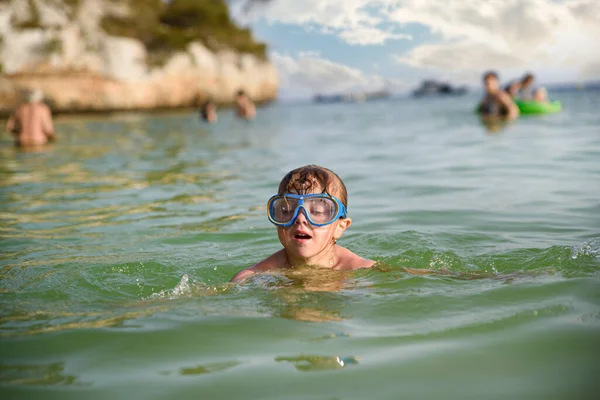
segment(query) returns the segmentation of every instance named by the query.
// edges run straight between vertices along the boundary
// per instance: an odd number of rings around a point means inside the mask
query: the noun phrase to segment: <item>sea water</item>
[[[194,111],[56,117],[57,143],[42,152],[18,152],[5,134],[0,147],[0,303],[0,392],[2,398],[87,399],[570,399],[597,398],[600,358],[600,91],[556,92],[564,111],[553,115],[523,117],[507,125],[485,126],[473,113],[476,97],[401,99],[351,104],[276,104],[260,109],[254,122],[238,121],[230,110],[220,110],[218,124],[206,125]],[[234,274],[280,249],[275,229],[266,219],[265,204],[289,169],[312,163],[328,167],[340,175],[348,188],[351,226],[338,243],[360,255],[379,261],[377,268],[348,273],[307,268],[292,274],[261,275],[241,285],[227,283]],[[408,270],[428,270],[422,276]]]

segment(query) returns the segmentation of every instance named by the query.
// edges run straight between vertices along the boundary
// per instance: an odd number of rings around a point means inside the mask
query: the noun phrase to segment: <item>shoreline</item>
[[[144,107],[132,108],[106,109],[83,108],[71,111],[55,110],[52,106],[51,102],[43,102],[51,108],[53,118],[84,116],[106,116],[127,114],[131,113],[140,114],[145,114],[179,112],[199,112],[200,105],[196,106],[165,107],[143,108]],[[256,107],[264,108],[277,102],[277,98],[273,99],[254,101]],[[0,120],[6,120],[10,117],[14,110],[0,109]],[[231,102],[215,102],[220,109],[233,109],[235,103]]]

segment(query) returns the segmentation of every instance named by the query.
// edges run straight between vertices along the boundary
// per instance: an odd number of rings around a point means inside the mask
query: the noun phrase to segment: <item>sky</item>
[[[236,21],[250,28],[256,38],[269,45],[269,58],[277,68],[281,85],[280,97],[300,98],[318,93],[332,93],[386,88],[399,93],[414,89],[425,79],[438,79],[459,85],[480,86],[482,72],[492,69],[498,72],[503,83],[516,79],[529,71],[535,73],[538,84],[575,83],[600,79],[600,31],[600,0],[256,0],[249,10],[243,7],[249,0],[232,0],[231,9]]]

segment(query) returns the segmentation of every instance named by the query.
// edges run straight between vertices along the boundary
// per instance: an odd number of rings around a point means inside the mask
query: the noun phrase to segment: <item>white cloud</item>
[[[310,50],[312,51],[303,51],[299,52],[299,56],[302,57],[318,57],[320,56],[320,52],[318,51],[314,51]]]
[[[320,33],[336,35],[348,43],[358,45],[366,45],[381,44],[390,39],[412,39],[411,35],[404,33],[398,33],[388,27],[384,29],[381,25],[386,22],[386,9],[381,7],[385,7],[390,0],[271,0],[266,6],[255,9],[251,16],[243,15],[234,6],[233,11],[239,21],[245,22],[249,18],[262,18],[269,22],[274,22],[304,26],[311,29],[316,27]]]
[[[341,30],[337,32],[338,36],[349,44],[364,45],[370,45],[383,44],[386,40],[393,39],[403,39],[412,40],[412,35],[393,33],[389,31],[385,31],[375,27],[368,27],[356,27],[349,29]]]
[[[410,3],[410,7],[398,8],[390,14],[390,20],[405,23],[418,23],[428,26],[441,36],[441,42],[421,45],[398,57],[396,61],[413,66],[446,71],[460,75],[471,72],[479,72],[486,68],[517,69],[572,68],[589,77],[598,69],[593,67],[600,59],[600,47],[595,42],[600,35],[600,2],[593,0],[576,0],[557,2],[542,0],[502,0],[485,2],[452,0],[440,7],[432,0]]]
[[[272,0],[268,5],[257,10],[256,16],[267,21],[298,25],[336,36],[348,43],[364,45],[382,44],[392,39],[410,39],[412,23],[428,27],[435,37],[428,43],[413,41],[414,45],[407,53],[396,55],[395,60],[404,65],[441,72],[457,77],[478,74],[488,68],[515,70],[563,69],[578,73],[584,78],[600,78],[600,46],[596,42],[600,34],[600,0],[592,0],[301,0]]]
[[[403,84],[396,80],[388,80],[377,74],[366,74],[360,70],[322,58],[312,52],[301,52],[297,56],[285,55],[273,51],[270,57],[277,67],[279,72],[283,87],[300,97],[317,93],[347,92],[357,90],[378,90],[384,88],[393,89],[393,86],[400,86]]]

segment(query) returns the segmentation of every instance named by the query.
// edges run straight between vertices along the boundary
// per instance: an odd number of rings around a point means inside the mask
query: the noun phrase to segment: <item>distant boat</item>
[[[413,96],[417,97],[435,95],[433,96],[444,95],[464,95],[468,90],[467,86],[454,87],[447,83],[433,80],[425,80],[418,89],[413,91]]]
[[[334,103],[341,102],[344,100],[342,95],[328,95],[318,94],[313,97],[313,101],[317,103]]]
[[[342,94],[332,94],[330,95],[318,94],[313,97],[313,102],[320,103],[329,103],[352,102],[360,102],[387,98],[391,96],[390,92],[386,90],[380,90],[378,91],[371,91],[353,92]]]
[[[376,91],[366,92],[364,94],[367,100],[373,100],[389,98],[392,94],[387,90],[378,90],[380,91]]]

